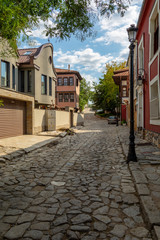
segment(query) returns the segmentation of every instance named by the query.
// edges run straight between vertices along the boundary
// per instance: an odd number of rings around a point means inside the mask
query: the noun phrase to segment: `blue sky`
[[[124,17],[121,17],[117,14],[112,15],[109,19],[104,17],[99,20],[95,26],[95,30],[97,33],[95,37],[89,38],[82,42],[78,40],[73,37],[67,41],[58,41],[55,39],[50,39],[50,41],[53,45],[54,48],[53,59],[55,67],[67,69],[69,63],[71,69],[79,71],[82,76],[89,82],[92,84],[93,81],[98,82],[99,78],[102,76],[105,69],[105,63],[112,61],[126,61],[128,56],[129,51],[128,47],[129,45],[127,33],[126,29],[132,24],[136,24],[140,11],[142,0],[132,0],[131,4],[126,13]],[[31,35],[33,40],[34,38],[35,46],[33,47],[37,47],[49,41],[43,32],[44,30],[44,23],[40,20],[39,28],[31,30]],[[30,47],[26,43],[22,43],[20,48],[25,48]],[[47,24],[51,24],[50,19]]]

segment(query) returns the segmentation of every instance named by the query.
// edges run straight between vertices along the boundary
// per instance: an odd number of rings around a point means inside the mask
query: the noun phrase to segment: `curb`
[[[55,142],[55,146],[57,144],[57,140],[58,142],[61,138],[62,137],[57,137],[55,138],[54,136],[54,139],[49,139],[42,142],[40,142],[29,147],[15,151],[9,154],[4,155],[0,156],[0,164],[5,164],[7,159],[8,160],[10,161],[16,158],[16,157],[20,157],[33,151],[48,145]]]
[[[142,209],[143,217],[144,215],[144,220],[151,232],[154,240],[160,240],[160,213],[158,209],[155,204],[150,195],[150,191],[147,185],[148,184],[148,180],[147,179],[143,173],[140,164],[137,162],[133,162],[135,163],[129,163],[128,166],[135,183],[136,190],[138,194],[140,202],[140,205]],[[122,147],[122,150],[125,157],[126,160],[127,158],[125,144],[123,143],[118,131],[117,130],[117,134]]]

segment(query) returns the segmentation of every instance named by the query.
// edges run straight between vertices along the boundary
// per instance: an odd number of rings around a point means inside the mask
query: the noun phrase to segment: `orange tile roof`
[[[75,74],[80,78],[78,79],[82,80],[82,78],[79,72],[74,70],[65,69],[55,68],[56,73],[59,74],[69,74],[69,73],[71,74]]]
[[[30,61],[30,57],[32,56],[36,56],[34,55],[38,54],[39,50],[38,52],[39,48],[29,48],[27,49],[18,49],[19,57],[18,62],[21,63],[29,63]],[[32,52],[28,55],[23,55],[28,51]]]
[[[129,70],[127,71],[118,73],[113,75],[113,77],[115,77],[128,76],[129,74]],[[114,71],[114,73],[115,73],[115,72]]]

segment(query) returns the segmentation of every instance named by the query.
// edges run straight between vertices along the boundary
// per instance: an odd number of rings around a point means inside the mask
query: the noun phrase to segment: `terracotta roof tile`
[[[19,57],[18,62],[21,63],[29,63],[30,61],[30,56],[35,56],[37,53],[39,49],[40,48],[30,48],[26,49],[18,49]],[[28,54],[30,55],[25,55],[25,54],[27,51],[32,53]]]
[[[76,74],[79,78],[81,81],[82,79],[82,78],[79,72],[74,70],[65,69],[55,68],[56,73],[59,74],[67,74],[72,73]]]
[[[126,72],[121,72],[116,74],[114,71],[115,75],[114,73],[113,77],[128,76],[129,75],[129,71],[124,71]]]

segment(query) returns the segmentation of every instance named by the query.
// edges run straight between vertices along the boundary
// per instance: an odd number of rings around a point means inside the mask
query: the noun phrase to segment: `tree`
[[[3,103],[3,100],[0,99],[0,107],[5,105]]]
[[[44,20],[51,19],[53,24],[50,26],[46,26],[46,35],[49,37],[56,37],[60,39],[69,39],[72,34],[81,39],[82,40],[87,37],[93,34],[93,28],[95,21],[95,16],[94,11],[91,10],[93,2],[89,0],[0,0],[0,37],[8,40],[9,45],[16,51],[17,46],[17,42],[20,36],[21,32],[23,32],[24,36],[28,37],[27,32],[34,27],[37,26],[40,20]],[[129,4],[130,0],[94,0],[95,4],[97,8],[97,12],[101,15],[108,16],[116,11],[122,16],[123,16]]]
[[[88,102],[90,98],[90,94],[91,88],[89,84],[88,82],[87,84],[87,82],[84,78],[81,80],[80,89],[79,102],[80,110],[83,111],[85,106]]]
[[[113,77],[112,79],[113,73],[113,72],[119,69],[123,69],[125,66],[126,62],[119,63],[113,62],[110,64],[106,64],[106,70],[102,78],[99,79],[99,84],[94,83],[94,91],[93,100],[94,104],[97,109],[103,109],[104,111],[106,110],[112,112],[113,114],[117,105],[117,101],[116,96],[118,93],[119,92],[118,87],[114,82]]]

